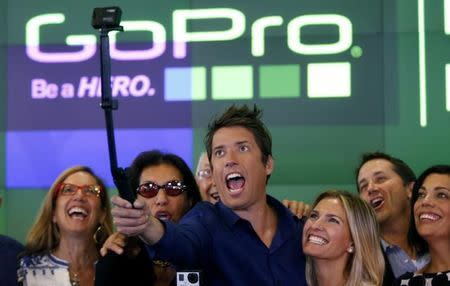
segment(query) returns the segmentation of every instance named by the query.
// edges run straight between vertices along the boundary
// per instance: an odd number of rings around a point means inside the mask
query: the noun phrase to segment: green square
[[[260,68],[259,82],[260,98],[287,98],[300,97],[300,65],[262,65]]]
[[[236,100],[253,99],[253,66],[213,66],[212,69],[212,98],[216,100],[221,100],[238,99]]]
[[[192,99],[195,100],[205,100],[206,98],[206,68],[204,67],[193,67],[191,68],[192,74]]]

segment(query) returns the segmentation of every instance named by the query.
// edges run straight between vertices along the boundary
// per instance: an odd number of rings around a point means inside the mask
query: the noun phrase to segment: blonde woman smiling
[[[337,286],[377,286],[382,285],[382,278],[384,270],[384,262],[380,246],[378,225],[372,208],[360,198],[346,192],[332,190],[323,193],[318,197],[313,205],[313,209],[306,221],[304,229],[302,242],[304,252],[307,258],[306,271],[306,278],[309,286],[326,286],[330,285]]]

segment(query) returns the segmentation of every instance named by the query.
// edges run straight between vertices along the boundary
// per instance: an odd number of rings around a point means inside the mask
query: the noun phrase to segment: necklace
[[[170,263],[165,261],[159,260],[153,260],[153,264],[157,266],[162,268],[166,268],[170,266]]]
[[[76,273],[72,271],[69,270],[69,274],[70,284],[72,286],[80,286],[80,280],[78,276],[78,273]]]

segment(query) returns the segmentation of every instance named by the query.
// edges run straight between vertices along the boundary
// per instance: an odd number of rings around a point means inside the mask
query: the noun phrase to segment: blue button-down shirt
[[[278,201],[267,195],[267,202],[275,211],[277,215],[277,226],[276,233],[269,248],[261,241],[249,222],[241,218],[220,202],[214,205],[207,203],[199,203],[184,217],[178,225],[169,222],[165,224],[165,233],[160,241],[149,249],[157,259],[169,260],[176,265],[178,269],[201,269],[204,285],[256,285],[260,286],[271,285],[283,286],[306,285],[305,276],[305,259],[301,245],[303,223],[294,216]]]
[[[396,245],[392,245],[382,239],[381,242],[384,252],[385,252],[391,266],[393,274],[397,278],[404,274],[408,272],[414,272],[426,266],[430,261],[430,257],[428,253],[421,256],[418,256],[416,260],[411,259],[405,251]]]

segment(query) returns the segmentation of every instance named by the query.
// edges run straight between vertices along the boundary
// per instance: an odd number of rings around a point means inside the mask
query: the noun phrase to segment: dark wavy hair
[[[417,250],[419,254],[423,254],[428,252],[428,244],[419,234],[415,225],[414,220],[414,204],[418,201],[419,191],[427,177],[433,174],[437,174],[450,175],[450,165],[435,165],[428,168],[420,174],[414,185],[412,193],[411,202],[411,219],[412,223],[410,225],[408,233],[408,239],[411,241],[415,241],[417,246]]]
[[[192,206],[201,201],[200,191],[197,185],[193,174],[189,167],[182,158],[177,155],[170,153],[164,153],[158,150],[152,150],[150,151],[142,152],[135,158],[131,165],[127,170],[131,189],[135,192],[139,185],[139,182],[142,171],[147,167],[156,166],[163,164],[167,164],[173,166],[181,173],[183,182],[187,187],[187,199],[192,201]]]

